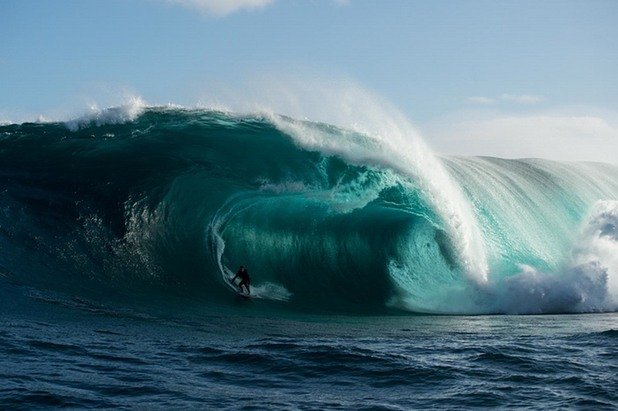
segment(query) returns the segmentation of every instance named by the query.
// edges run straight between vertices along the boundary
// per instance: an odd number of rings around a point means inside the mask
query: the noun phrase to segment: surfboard
[[[254,297],[250,294],[246,294],[245,292],[237,291],[236,290],[236,294],[243,298],[247,299],[251,299]]]
[[[243,291],[240,291],[238,287],[235,283],[231,281],[231,277],[228,277],[226,282],[233,290],[237,295],[246,299],[252,299],[254,296]]]
[[[240,291],[236,283],[231,280],[235,277],[235,274],[225,266],[221,266],[223,277],[225,284],[239,296],[245,299],[249,300],[264,299],[264,297],[260,290],[255,287],[251,287],[252,294],[248,294],[244,291]]]

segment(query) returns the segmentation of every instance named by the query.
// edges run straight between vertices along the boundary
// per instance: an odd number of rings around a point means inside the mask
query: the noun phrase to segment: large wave
[[[604,164],[482,158],[435,157],[419,139],[369,134],[273,114],[240,115],[221,112],[135,105],[96,112],[68,123],[25,123],[0,126],[0,264],[14,281],[34,287],[73,293],[95,292],[104,296],[133,292],[200,296],[216,304],[226,304],[232,296],[227,279],[240,263],[249,266],[256,296],[269,304],[301,311],[384,313],[393,310],[446,313],[534,313],[612,311],[618,308],[618,167]]]

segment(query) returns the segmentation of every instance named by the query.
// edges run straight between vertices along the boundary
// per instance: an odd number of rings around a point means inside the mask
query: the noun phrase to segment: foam
[[[618,223],[618,201],[608,200],[595,203],[582,227],[581,232],[572,249],[568,260],[563,267],[555,271],[544,271],[528,265],[521,265],[519,273],[492,284],[492,289],[486,297],[490,296],[489,310],[513,314],[529,314],[579,312],[596,312],[615,311],[618,307]]]
[[[607,288],[609,303],[618,306],[618,201],[612,200],[605,200],[596,202],[592,209],[580,238],[573,250],[572,255],[573,264],[580,266],[595,264],[601,267],[606,271],[607,277]]]
[[[607,269],[598,262],[592,262],[576,266],[568,267],[561,273],[544,272],[530,266],[522,265],[520,273],[501,282],[496,285],[499,290],[493,304],[495,308],[489,310],[510,314],[536,314],[582,312],[594,312],[611,311],[612,308],[607,299]]]
[[[266,282],[259,284],[251,286],[251,296],[254,298],[258,298],[279,301],[288,301],[292,297],[292,293],[289,292],[286,288],[279,284],[271,282]]]
[[[77,118],[65,122],[66,127],[72,131],[76,131],[82,128],[93,124],[97,126],[101,126],[107,124],[121,124],[135,120],[140,115],[144,112],[147,107],[146,103],[139,97],[130,96],[124,104],[116,106],[100,109],[96,105],[92,105],[89,112]]]

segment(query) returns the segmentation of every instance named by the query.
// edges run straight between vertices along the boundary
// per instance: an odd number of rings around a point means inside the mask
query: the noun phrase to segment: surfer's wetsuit
[[[250,294],[250,278],[247,270],[242,265],[232,280],[232,282],[234,282],[236,278],[240,278],[241,280],[238,286],[241,292],[243,292],[243,290],[242,286],[244,285],[247,291],[247,294]]]

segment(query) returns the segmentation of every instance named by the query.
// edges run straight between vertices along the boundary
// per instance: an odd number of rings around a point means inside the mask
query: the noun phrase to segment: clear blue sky
[[[435,135],[454,133],[456,129],[435,131],[431,121],[469,110],[505,117],[512,115],[547,116],[550,111],[570,107],[586,107],[576,116],[596,116],[615,132],[612,117],[618,106],[618,1],[388,1],[278,0],[253,9],[240,8],[225,14],[207,8],[218,0],[56,0],[52,1],[0,0],[0,116],[45,113],[58,107],[73,106],[86,95],[96,99],[103,89],[129,89],[151,103],[195,104],[213,83],[234,85],[257,72],[283,72],[301,67],[349,77],[393,103],[412,121],[434,131]],[[241,6],[246,0],[228,0]],[[598,111],[612,113],[600,118]]]

